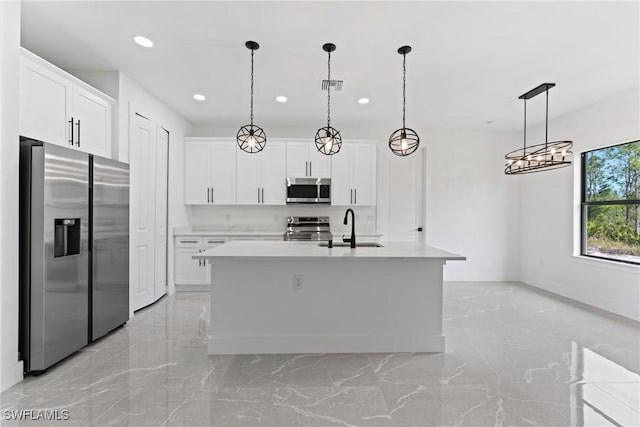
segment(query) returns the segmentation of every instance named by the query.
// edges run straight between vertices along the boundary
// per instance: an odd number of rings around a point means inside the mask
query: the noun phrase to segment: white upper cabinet
[[[291,141],[287,142],[287,155],[286,176],[293,178],[305,177],[326,178],[331,177],[331,156],[327,156],[320,153],[316,150],[314,142],[311,140],[306,141]]]
[[[332,156],[325,155],[319,152],[315,147],[315,143],[310,143],[308,150],[309,154],[310,170],[310,177],[319,178],[327,178],[331,177]]]
[[[247,153],[241,150],[237,151],[237,171],[236,178],[237,182],[236,199],[238,205],[251,205],[260,204],[260,198],[259,161],[263,152],[269,148],[269,143],[261,153]]]
[[[331,177],[332,197],[332,205],[339,206],[374,206],[376,202],[376,143],[351,143],[344,140],[340,152],[332,156],[332,172]]]
[[[260,175],[261,197],[261,204],[270,205],[286,205],[286,159],[287,155],[286,148],[286,144],[282,142],[270,142],[260,154]]]
[[[20,131],[21,135],[63,146],[70,146],[70,125],[69,121],[71,116],[68,109],[71,103],[71,83],[49,69],[35,62],[30,61],[23,57],[20,66],[20,100],[19,104],[20,120]]]
[[[337,154],[333,155],[332,163],[331,186],[331,204],[339,206],[349,206],[353,204],[352,170],[353,156],[353,144],[346,144],[343,142],[342,148]]]
[[[268,142],[262,152],[250,154],[238,149],[237,156],[237,205],[256,205],[260,204],[273,205],[284,205],[286,201],[286,145],[282,142]]]
[[[376,143],[345,141],[340,152],[332,156],[319,154],[312,143],[296,141],[270,140],[260,153],[247,153],[239,149],[232,138],[185,138],[184,165],[184,202],[188,205],[286,205],[286,177],[332,178],[332,206],[376,206]]]
[[[211,153],[210,143],[206,142],[186,142],[184,156],[184,171],[185,175],[184,184],[184,203],[192,205],[202,205],[209,204],[211,199],[210,181]]]
[[[212,142],[211,180],[212,196],[211,203],[219,205],[231,205],[236,204],[236,144],[235,139],[226,141]]]
[[[218,140],[197,138],[193,139],[186,138],[185,143],[184,169],[185,173],[185,204],[194,205],[232,205],[236,204],[236,145],[234,140]]]
[[[108,156],[111,150],[111,104],[106,100],[87,90],[77,86],[73,86],[73,120],[75,145],[79,148],[89,153],[105,157]]]
[[[73,148],[104,157],[109,157],[111,153],[112,107],[114,101],[109,97],[24,49],[21,56],[20,73],[20,97],[19,101],[20,119],[20,135],[62,146]]]

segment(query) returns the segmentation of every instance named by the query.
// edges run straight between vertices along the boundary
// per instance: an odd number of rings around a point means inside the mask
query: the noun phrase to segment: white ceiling
[[[326,118],[326,93],[320,92],[320,80],[326,76],[326,54],[320,49],[324,42],[334,42],[338,48],[332,56],[332,77],[345,79],[343,91],[332,97],[332,123],[336,126],[363,127],[387,122],[390,132],[401,125],[401,56],[395,52],[403,44],[413,45],[413,52],[407,56],[407,125],[422,130],[431,127],[488,128],[484,121],[495,120],[492,129],[515,130],[522,127],[522,102],[516,97],[543,82],[555,82],[558,86],[550,92],[551,118],[638,85],[640,69],[639,2],[535,2],[405,2],[83,2],[23,1],[22,45],[65,69],[121,70],[195,125],[242,125],[249,120],[249,51],[243,46],[246,40],[256,40],[262,45],[256,53],[255,119],[265,128],[290,124],[319,127]],[[543,96],[531,101],[529,121],[533,124],[543,121]],[[155,41],[155,47],[147,50],[132,43],[133,35],[144,35]],[[194,101],[191,96],[198,91],[209,98],[203,103]],[[283,105],[274,101],[276,95],[286,95],[290,101]],[[363,107],[355,101],[364,95],[372,101]]]

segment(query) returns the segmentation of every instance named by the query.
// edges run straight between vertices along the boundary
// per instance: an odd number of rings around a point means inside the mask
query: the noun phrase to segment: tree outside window
[[[640,140],[582,153],[582,255],[631,263],[640,264]]]

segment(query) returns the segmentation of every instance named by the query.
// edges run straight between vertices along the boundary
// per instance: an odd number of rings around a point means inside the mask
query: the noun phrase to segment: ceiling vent
[[[341,91],[343,86],[343,80],[338,80],[330,79],[332,80],[323,79],[321,82],[321,89],[322,91],[326,91],[329,87],[334,91]]]

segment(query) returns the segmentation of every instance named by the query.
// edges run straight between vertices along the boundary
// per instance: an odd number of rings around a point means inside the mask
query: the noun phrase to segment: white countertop
[[[173,232],[173,236],[284,236],[286,225],[278,226],[271,226],[261,225],[257,226],[249,225],[223,225],[221,226],[212,226],[205,228],[194,228],[190,226],[186,226],[174,227]],[[357,231],[355,236],[372,237],[379,237],[383,235],[375,232],[361,232]],[[342,236],[343,232],[341,230],[333,229],[330,231],[336,236]]]
[[[348,258],[367,259],[411,259],[434,260],[466,260],[466,257],[429,246],[411,243],[387,243],[382,247],[361,247],[353,249],[346,247],[327,248],[318,246],[317,242],[312,243],[308,242],[248,241],[233,241],[205,251],[193,257],[195,259],[203,258],[208,259],[216,258],[263,259],[344,259]]]

